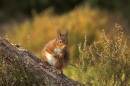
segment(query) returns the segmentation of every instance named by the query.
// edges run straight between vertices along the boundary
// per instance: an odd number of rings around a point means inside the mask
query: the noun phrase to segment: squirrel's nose
[[[64,45],[63,48],[66,48],[68,46]]]

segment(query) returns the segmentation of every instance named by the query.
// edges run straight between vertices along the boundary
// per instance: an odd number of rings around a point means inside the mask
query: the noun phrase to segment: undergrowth
[[[125,36],[121,26],[120,25],[116,23],[115,26],[115,27],[117,30],[117,34],[113,34],[116,35],[118,35],[117,36],[116,40],[112,40],[107,37],[105,31],[103,30],[101,35],[102,37],[103,38],[99,41],[93,43],[92,45],[88,46],[86,45],[87,43],[86,35],[85,38],[84,44],[80,44],[78,45],[79,53],[80,53],[79,58],[77,62],[74,66],[77,74],[78,75],[74,78],[83,83],[87,86],[129,86],[130,84],[130,54],[130,48],[128,44],[129,44],[129,37]]]

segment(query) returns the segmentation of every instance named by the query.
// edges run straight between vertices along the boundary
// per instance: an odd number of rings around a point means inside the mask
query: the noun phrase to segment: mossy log
[[[9,43],[6,39],[0,38],[0,78],[0,86],[47,86],[45,85],[50,86],[82,86],[84,85],[67,77],[63,74],[61,72],[60,74],[58,70],[45,63],[39,59],[27,50],[16,45]]]

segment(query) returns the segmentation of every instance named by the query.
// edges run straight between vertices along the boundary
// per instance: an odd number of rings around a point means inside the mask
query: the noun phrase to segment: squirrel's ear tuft
[[[69,32],[68,29],[66,29],[66,35],[67,37]]]
[[[57,34],[61,35],[59,28],[58,30],[57,28]]]
[[[59,38],[61,35],[60,31],[61,30],[57,29],[57,37]]]

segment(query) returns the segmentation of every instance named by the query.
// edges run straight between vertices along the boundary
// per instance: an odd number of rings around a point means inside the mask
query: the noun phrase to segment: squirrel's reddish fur
[[[66,66],[69,60],[69,53],[67,49],[68,41],[68,37],[67,39],[68,34],[68,30],[67,29],[65,34],[61,34],[59,28],[57,31],[57,38],[50,41],[48,42],[50,43],[47,43],[42,52],[42,57],[43,61],[47,62],[48,63],[56,68],[60,70],[62,70],[62,68]]]

